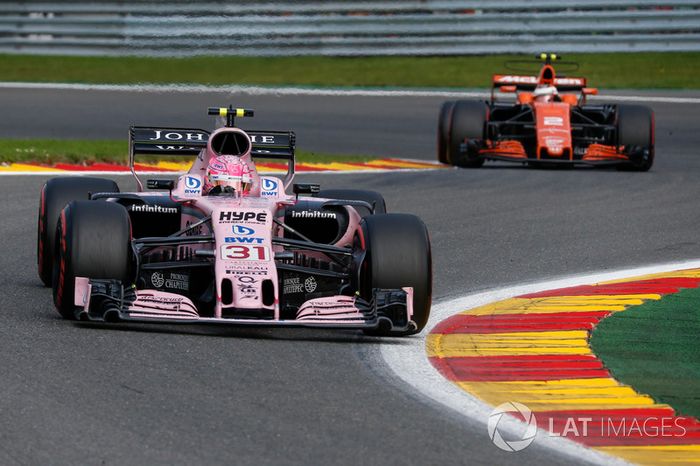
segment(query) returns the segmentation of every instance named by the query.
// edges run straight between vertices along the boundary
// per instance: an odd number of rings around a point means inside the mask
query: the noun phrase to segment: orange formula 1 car
[[[654,161],[654,112],[646,106],[613,104],[588,104],[587,96],[597,94],[597,89],[586,87],[586,79],[581,77],[565,77],[556,73],[552,63],[558,58],[553,54],[542,54],[539,58],[545,61],[538,75],[493,75],[491,101],[476,101],[462,100],[445,102],[442,106],[438,123],[438,160],[443,163],[464,167],[481,167],[486,159],[542,165],[565,164],[614,165],[621,169],[648,171]],[[505,93],[515,94],[515,101],[498,100],[496,96]],[[562,62],[562,68],[579,69],[577,64]]]

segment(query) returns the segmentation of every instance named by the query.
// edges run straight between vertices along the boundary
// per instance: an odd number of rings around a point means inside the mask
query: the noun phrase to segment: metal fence
[[[355,1],[333,2],[312,1],[246,2],[242,3],[218,1],[190,2],[177,0],[138,2],[131,1],[75,2],[8,1],[0,3],[0,52],[90,55],[257,55],[262,56],[285,55],[440,55],[506,53],[626,51],[700,51],[700,1],[622,0],[528,0],[476,1],[437,0],[409,1]]]

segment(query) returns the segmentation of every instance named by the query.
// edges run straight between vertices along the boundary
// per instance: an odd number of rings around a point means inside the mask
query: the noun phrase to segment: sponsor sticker
[[[163,288],[167,289],[185,291],[189,291],[189,277],[187,274],[175,273],[170,272],[166,275],[161,272],[154,272],[150,278],[151,282],[154,287],[159,289]]]
[[[291,211],[291,218],[317,219],[336,219],[338,215],[334,212],[323,211],[311,210],[304,210],[302,211]]]
[[[564,140],[560,138],[549,137],[544,139],[544,144],[553,150],[561,150],[564,144]]]
[[[267,275],[267,271],[255,270],[237,270],[227,269],[225,274],[234,275],[254,275],[252,276],[259,275]]]
[[[268,261],[270,256],[269,249],[265,246],[257,246],[225,244],[221,246],[221,259],[226,260],[249,261]]]
[[[151,282],[153,286],[157,288],[161,288],[164,285],[165,281],[163,273],[159,272],[154,272],[151,276]]]
[[[304,286],[301,282],[301,279],[298,277],[294,277],[292,278],[288,278],[284,279],[283,284],[283,294],[295,294],[303,292]]]
[[[556,85],[567,85],[582,86],[583,84],[583,80],[579,78],[555,78],[554,83]]]
[[[244,226],[240,225],[233,225],[232,227],[232,231],[234,235],[241,236],[246,236],[251,235],[255,233],[255,230],[249,227]]]
[[[197,149],[196,147],[181,145],[176,146],[172,145],[155,145],[156,148],[162,151],[166,151],[170,152],[177,151],[181,151]]]
[[[537,78],[533,76],[504,75],[506,76],[500,76],[497,78],[497,82],[502,83],[514,83],[533,84],[537,84]]]
[[[267,219],[267,212],[263,211],[263,212],[248,211],[244,212],[234,211],[222,211],[219,215],[219,223],[237,223],[241,222],[256,223],[265,223]]]
[[[251,141],[252,143],[267,144],[274,144],[275,142],[274,135],[250,135]]]
[[[157,213],[161,213],[174,214],[178,213],[177,207],[165,207],[158,205],[134,204],[128,209],[132,212]]]
[[[200,178],[196,176],[188,175],[185,178],[185,185],[184,194],[188,197],[192,197],[201,196],[202,192],[202,182]]]
[[[175,273],[170,273],[168,278],[165,281],[165,288],[176,290],[187,291],[189,290],[189,276],[185,274]]]
[[[262,182],[261,197],[275,197],[278,195],[279,185],[279,181],[275,179],[271,178],[262,178]]]
[[[562,117],[552,116],[545,116],[543,121],[544,125],[551,126],[563,126],[563,119]]]
[[[263,238],[251,237],[225,237],[225,242],[228,243],[235,243],[256,244],[261,244],[265,241],[264,240]]]
[[[205,133],[195,132],[166,131],[160,130],[154,130],[154,137],[149,138],[149,140],[154,141],[176,141],[199,142],[205,142],[208,138]]]
[[[180,304],[185,302],[186,297],[174,296],[139,296],[136,302],[149,302],[153,303],[174,304]]]
[[[304,289],[305,289],[307,293],[313,293],[317,288],[317,283],[314,277],[310,275],[304,282]]]
[[[245,275],[237,278],[237,287],[239,291],[241,299],[258,299],[257,293],[257,289],[255,285],[258,281],[253,277]]]
[[[252,271],[266,273],[268,266],[260,264],[261,265],[249,264],[227,264],[226,267],[227,270],[236,271]]]

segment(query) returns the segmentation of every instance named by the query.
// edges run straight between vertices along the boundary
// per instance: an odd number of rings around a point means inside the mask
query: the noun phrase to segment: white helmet
[[[552,97],[559,94],[556,87],[548,85],[543,85],[536,88],[533,93],[533,97],[536,98],[540,97],[539,101],[540,100],[551,100]]]

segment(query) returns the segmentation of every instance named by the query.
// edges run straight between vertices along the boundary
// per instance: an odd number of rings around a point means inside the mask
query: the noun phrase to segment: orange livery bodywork
[[[588,96],[597,94],[597,89],[588,87],[586,78],[558,75],[552,63],[555,55],[543,54],[545,62],[537,75],[497,74],[493,76],[491,98],[485,102],[461,100],[443,103],[438,124],[438,159],[443,163],[472,168],[480,166],[487,160],[521,162],[537,162],[592,165],[614,165],[643,171],[650,169],[654,155],[654,117],[650,108],[638,105],[592,104],[587,101]],[[515,99],[505,99],[510,93]]]

